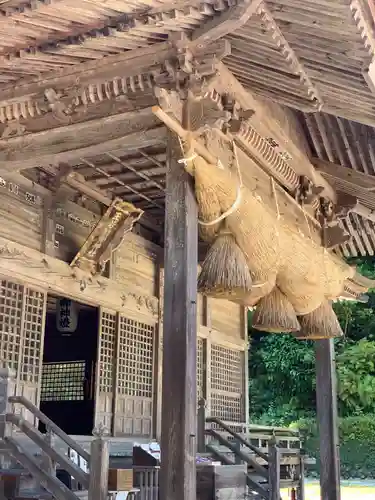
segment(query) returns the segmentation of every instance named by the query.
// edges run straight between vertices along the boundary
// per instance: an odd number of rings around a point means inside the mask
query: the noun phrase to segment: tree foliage
[[[315,382],[314,353],[312,343],[298,341],[289,335],[260,335],[254,334],[252,345],[250,349],[250,361],[249,365],[250,379],[249,388],[252,414],[261,420],[265,424],[273,424],[284,425],[288,419],[293,420],[296,416],[302,416],[313,411],[315,407]]]
[[[338,395],[341,406],[341,411],[343,415],[351,415],[363,413],[375,413],[375,342],[363,339],[358,342],[350,345],[341,352],[337,357],[338,387]]]
[[[315,412],[315,356],[312,342],[297,340],[290,335],[261,334],[250,328],[250,336],[252,340],[249,359],[250,391],[250,405],[253,420],[259,420],[266,424],[284,425],[299,418],[308,417]],[[336,342],[339,404],[341,415],[355,415],[372,412],[375,414],[375,291],[369,291],[369,300],[366,304],[344,301],[335,303],[334,308],[344,332],[345,336]],[[375,279],[375,259],[358,260],[350,262],[356,264],[362,274],[370,278]]]
[[[369,300],[366,304],[344,301],[335,303],[334,308],[344,332],[344,338],[336,341],[336,358],[340,420],[340,438],[341,470],[344,477],[374,478],[375,454],[373,445],[375,432],[375,291],[369,291]],[[313,342],[299,341],[290,335],[264,334],[253,330],[249,327],[251,342],[249,357],[249,381],[251,417],[252,421],[270,425],[286,426],[294,422],[308,437],[305,446],[309,455],[319,458],[319,441],[316,427],[315,406],[315,356]],[[364,275],[375,280],[375,258],[352,261]]]

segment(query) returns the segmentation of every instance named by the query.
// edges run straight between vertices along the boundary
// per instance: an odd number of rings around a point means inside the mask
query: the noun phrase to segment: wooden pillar
[[[168,143],[168,154],[165,221],[164,288],[162,404],[161,461],[161,482],[160,486],[161,500],[196,500],[196,467],[195,463],[197,422],[196,369],[197,329],[197,268],[198,264],[197,237],[197,206],[191,180],[179,160],[183,154],[177,138],[170,133]],[[183,125],[188,129],[185,118]]]
[[[280,463],[280,451],[275,439],[274,437],[269,440],[268,446],[269,468],[268,466],[269,480],[269,500],[280,500]]]
[[[249,388],[249,347],[248,324],[248,309],[246,306],[241,308],[243,337],[246,341],[246,345],[244,353],[244,357],[243,362],[244,362],[243,373],[243,381],[244,389],[243,393],[244,415],[244,420],[248,429],[250,422],[250,411]]]
[[[320,459],[321,465],[320,470],[321,500],[340,500],[341,496],[340,491],[340,466],[338,434],[337,399],[336,383],[335,360],[333,338],[315,341],[316,365],[316,385],[317,407],[317,414],[320,442]]]
[[[88,500],[108,500],[108,485],[109,463],[109,443],[98,431],[98,434],[91,443],[90,455],[89,478]]]

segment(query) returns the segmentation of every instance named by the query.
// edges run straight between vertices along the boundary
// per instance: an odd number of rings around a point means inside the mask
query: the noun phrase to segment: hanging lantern
[[[63,298],[57,300],[56,309],[56,322],[57,330],[62,333],[72,333],[76,331],[78,322],[78,307],[77,303],[69,299]]]

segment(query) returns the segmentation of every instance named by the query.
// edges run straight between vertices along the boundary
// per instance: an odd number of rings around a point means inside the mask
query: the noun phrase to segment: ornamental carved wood
[[[126,234],[131,231],[135,223],[142,216],[143,211],[135,208],[132,204],[123,201],[119,199],[115,199],[98,222],[71,263],[71,268],[76,268],[89,273],[93,276],[102,273],[106,264],[111,257],[113,251],[117,249],[121,244]]]

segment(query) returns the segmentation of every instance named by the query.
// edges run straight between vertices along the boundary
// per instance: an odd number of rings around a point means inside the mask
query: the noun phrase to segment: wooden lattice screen
[[[210,400],[211,415],[229,422],[244,422],[243,393],[243,360],[244,356],[242,351],[232,349],[215,344],[212,344],[211,349],[211,402]]]
[[[0,285],[0,362],[2,367],[9,366],[18,376],[18,372],[20,365],[20,355],[22,327],[23,295],[24,286],[4,280],[1,280]]]
[[[115,417],[115,433],[125,435],[151,436],[152,432],[154,367],[154,347],[155,325],[133,320],[121,315],[119,323],[119,344],[117,364],[117,395]]]
[[[38,406],[40,398],[41,375],[46,307],[46,293],[6,280],[0,280],[0,364],[11,368],[16,373],[16,394],[23,395]],[[26,412],[25,417],[32,420],[31,414]]]
[[[101,424],[112,433],[113,429],[113,410],[114,400],[116,356],[117,346],[117,313],[101,309],[100,314],[99,330],[98,351],[96,378],[96,400],[95,423],[95,428]]]
[[[203,397],[204,397],[204,340],[198,337],[197,342],[197,396],[198,400]]]

